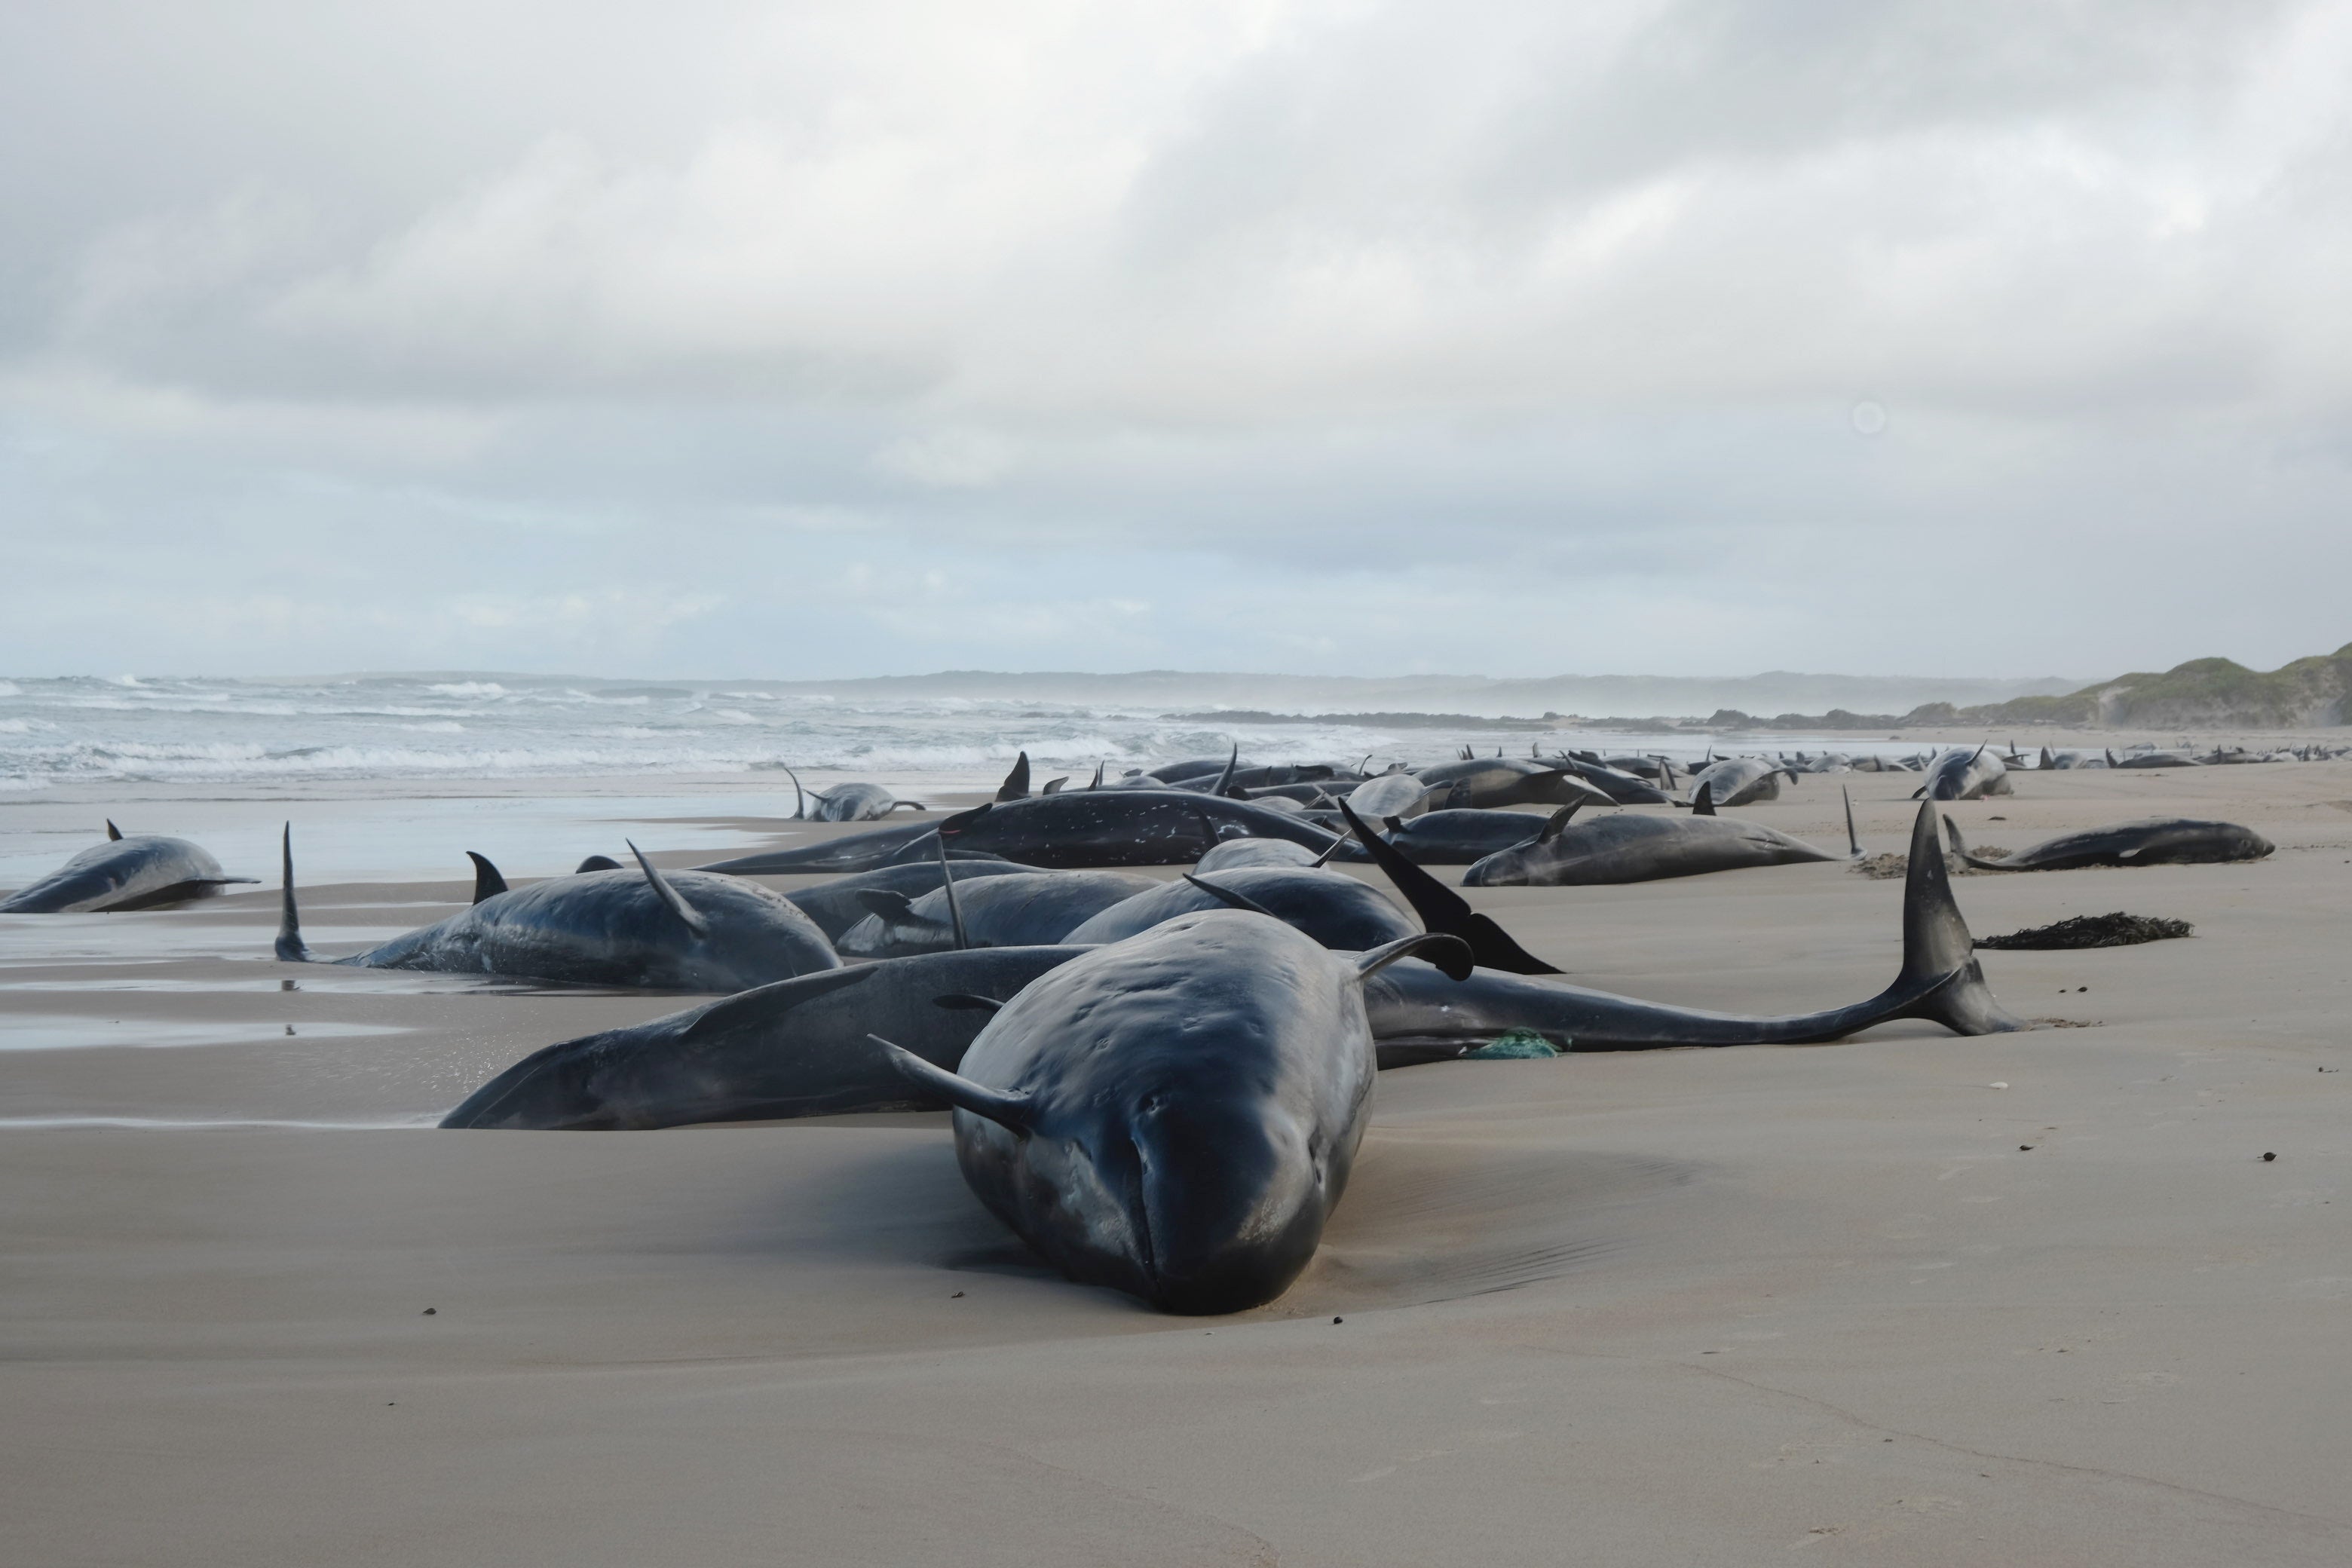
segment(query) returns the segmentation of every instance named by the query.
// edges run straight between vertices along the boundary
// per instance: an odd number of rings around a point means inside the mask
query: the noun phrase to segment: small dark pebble
[[[426,1316],[436,1315],[437,1309],[428,1307],[423,1310],[422,1314]]]
[[[952,1293],[950,1299],[961,1299],[964,1297],[966,1293],[961,1289]]]
[[[1344,1320],[1339,1316],[1335,1316],[1332,1321],[1335,1325],[1340,1324]]]
[[[2267,1163],[2275,1161],[2276,1157],[2275,1152],[2265,1152],[2262,1157],[2263,1161]]]
[[[2021,1144],[2019,1146],[2020,1152],[2031,1152],[2033,1146],[2030,1144]]]
[[[2087,985],[2077,986],[2078,993],[2087,993],[2088,988]]]

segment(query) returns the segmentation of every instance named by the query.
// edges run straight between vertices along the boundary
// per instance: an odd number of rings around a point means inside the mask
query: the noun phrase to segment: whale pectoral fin
[[[474,865],[476,873],[472,902],[477,905],[491,897],[508,892],[509,886],[496,867],[484,856],[469,850],[467,854]]]
[[[1859,844],[1849,790],[1842,785],[1841,791],[1843,800],[1845,818],[1849,835],[1850,858],[1862,858],[1863,852]]]
[[[1459,937],[1441,932],[1426,932],[1397,940],[1359,954],[1356,963],[1356,975],[1360,982],[1400,958],[1417,955],[1424,957],[1448,977],[1458,982],[1469,979],[1475,967],[1470,944]]]
[[[1270,910],[1235,890],[1204,879],[1190,872],[1185,872],[1182,879],[1196,888],[1232,908],[1276,919],[1281,919]]]
[[[675,887],[664,879],[632,841],[624,840],[631,849],[650,886],[654,889],[657,896],[684,924],[698,936],[707,936],[709,931],[708,922],[695,911]]]
[[[866,1037],[883,1049],[891,1064],[908,1083],[958,1109],[997,1123],[1024,1141],[1031,1134],[1034,1114],[1027,1093],[992,1089],[938,1067],[876,1034]]]
[[[796,804],[793,820],[804,820],[806,803],[804,793],[796,773],[786,764],[783,769],[791,779],[794,787]]]
[[[1475,963],[1515,973],[1556,973],[1561,972],[1527,952],[1493,920],[1473,910],[1465,899],[1442,883],[1389,843],[1374,836],[1343,801],[1340,809],[1359,841],[1432,932],[1462,941]]]
[[[110,841],[121,841],[124,837],[113,821],[110,818],[106,822],[108,837]]]
[[[868,889],[859,891],[856,898],[868,911],[887,923],[903,923],[915,920],[910,900],[902,894],[882,889]]]
[[[912,801],[898,800],[893,802],[889,809],[892,813],[899,809],[907,809],[920,813],[927,813],[928,808],[921,804]]]
[[[599,854],[586,857],[575,868],[574,875],[592,872],[622,869],[620,863],[611,858]]]
[[[933,997],[931,1005],[945,1011],[975,1010],[993,1013],[1007,1005],[1003,1000],[972,994],[947,994]]]

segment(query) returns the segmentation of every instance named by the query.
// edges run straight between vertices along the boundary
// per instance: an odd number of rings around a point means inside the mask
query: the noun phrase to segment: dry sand
[[[942,1117],[907,1116],[648,1133],[448,1133],[415,1129],[493,1071],[545,1042],[674,1009],[681,1001],[278,965],[266,956],[275,894],[250,891],[189,912],[0,919],[0,1430],[9,1558],[26,1563],[373,1563],[2339,1564],[2352,1558],[2352,1192],[2347,1192],[2352,763],[2020,776],[2018,797],[1953,807],[1975,843],[2021,847],[2052,832],[2163,810],[2248,821],[2282,846],[2260,865],[1970,877],[1957,887],[1979,935],[2115,909],[2193,920],[2195,939],[2107,952],[1986,954],[1995,989],[2019,1013],[2093,1026],[1969,1041],[1905,1025],[1842,1045],[1445,1064],[1386,1074],[1355,1182],[1309,1277],[1271,1308],[1227,1320],[1172,1320],[1041,1271],[977,1206],[957,1175]],[[1895,971],[1900,889],[1827,864],[1621,889],[1485,890],[1473,898],[1582,982],[1678,1003],[1774,1011],[1860,997]],[[308,888],[309,936],[330,953],[456,908],[457,879]],[[1871,850],[1900,847],[1909,778],[1811,779],[1753,816],[1834,845],[1839,782],[1854,789]],[[693,840],[762,841],[713,801]]]

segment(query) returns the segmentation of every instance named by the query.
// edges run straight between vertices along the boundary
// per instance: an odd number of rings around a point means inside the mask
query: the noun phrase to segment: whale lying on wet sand
[[[1385,842],[1417,865],[1467,866],[1498,851],[1528,843],[1544,828],[1546,816],[1504,809],[1450,809],[1429,812],[1412,819],[1389,818],[1383,821]],[[1352,840],[1332,857],[1336,860],[1360,862],[1371,857]],[[1559,809],[1574,812],[1574,805]]]
[[[541,981],[638,988],[732,992],[840,965],[840,958],[813,921],[782,897],[755,883],[688,872],[662,875],[631,845],[641,869],[575,874],[507,891],[494,867],[477,856],[477,901],[464,911],[362,952],[326,962],[346,966],[499,975]],[[281,922],[274,951],[285,962],[314,962],[299,933],[289,826],[285,834]]]
[[[824,792],[804,790],[793,769],[783,769],[793,783],[797,805],[793,819],[834,822],[858,822],[882,819],[901,807],[920,813],[927,809],[916,802],[899,800],[882,785],[863,782],[848,782]]]
[[[1926,780],[1911,798],[1941,801],[1968,800],[2014,794],[2004,760],[1985,744],[1973,749],[1955,748],[1941,752],[1927,768]]]
[[[1715,806],[1731,807],[1780,798],[1781,777],[1795,777],[1788,768],[1758,757],[1726,758],[1713,763],[1693,774],[1688,784],[1694,802],[1701,787],[1706,788]]]
[[[2235,862],[2260,859],[2274,852],[2274,845],[2250,828],[2225,822],[2165,817],[2138,820],[2059,836],[2000,859],[1971,854],[1956,822],[1944,819],[1952,851],[1972,868],[1994,871],[2060,870],[2078,868]]]
[[[1416,933],[1412,921],[1378,889],[1344,874],[1306,867],[1262,866],[1228,868],[1204,876],[1195,871],[1180,880],[1157,884],[1104,910],[1068,932],[1064,940],[1075,944],[1099,944],[1122,941],[1183,915],[1223,907],[1248,910],[1277,919],[1335,950],[1360,951]]]
[[[0,900],[0,913],[64,913],[137,910],[214,896],[225,886],[257,882],[257,879],[226,876],[211,854],[186,839],[152,835],[125,836],[109,820],[107,841],[77,853],[56,871]]]
[[[1612,805],[1610,796],[1567,768],[1533,760],[1499,757],[1467,758],[1420,770],[1416,776],[1427,789],[1431,805],[1456,808],[1488,808],[1519,805],[1559,805],[1573,804]]]
[[[1686,817],[1619,812],[1577,824],[1558,814],[1530,842],[1492,854],[1470,866],[1461,881],[1464,887],[1569,886],[1616,884],[1704,874],[1717,871],[1836,859],[1837,856],[1762,824],[1696,812]],[[1701,784],[1697,799],[1705,805],[1712,781]]]
[[[1102,911],[1162,884],[1150,879],[1115,870],[1028,871],[963,883],[959,865],[953,888],[943,885],[913,899],[879,889],[862,894],[868,916],[844,934],[836,946],[845,957],[872,958],[944,951],[958,947],[1041,946],[1076,941],[1071,932]]]
[[[866,1034],[881,1031],[927,1060],[952,1068],[987,1020],[986,1003],[1007,1001],[1033,980],[1086,950],[985,948],[894,959],[779,982],[651,1021],[550,1045],[496,1075],[442,1119],[444,1128],[571,1130],[635,1129],[870,1111],[942,1109],[945,1102],[915,1087],[871,1048]]]
[[[1279,1297],[1309,1262],[1348,1181],[1372,1097],[1377,1064],[1363,998],[1365,980],[1404,953],[1444,949],[1459,973],[1468,967],[1453,939],[1422,934],[1362,955],[1335,953],[1276,920],[1230,909],[1189,915],[1049,971],[993,1014],[952,1072],[875,1036],[912,1084],[951,1103],[958,1163],[975,1195],[1014,1232],[1072,1279],[1117,1288],[1168,1312],[1202,1314],[1240,1311]]]
[[[992,803],[942,819],[937,830],[951,851],[983,851],[1034,867],[1055,869],[1192,864],[1217,843],[1232,837],[1277,837],[1321,851],[1337,837],[1314,824],[1252,803],[1206,794],[1153,789],[1067,792],[1008,803]]]
[[[1395,965],[1367,987],[1366,998],[1384,1067],[1453,1057],[1513,1029],[1535,1032],[1563,1051],[1825,1042],[1896,1019],[1928,1019],[1964,1036],[2012,1032],[2030,1026],[2002,1008],[1985,980],[1937,847],[1935,807],[1924,802],[1913,827],[1903,912],[1903,960],[1897,977],[1885,991],[1864,1002],[1801,1015],[1751,1016],[1662,1005],[1545,980],[1481,969],[1459,984],[1410,963]]]
[[[932,857],[842,877],[811,887],[792,889],[782,895],[809,916],[837,947],[843,934],[875,913],[864,898],[869,892],[889,893],[912,900],[936,890],[942,882],[935,839]],[[954,859],[953,863],[960,885],[999,876],[1034,874],[1034,868],[992,858]]]

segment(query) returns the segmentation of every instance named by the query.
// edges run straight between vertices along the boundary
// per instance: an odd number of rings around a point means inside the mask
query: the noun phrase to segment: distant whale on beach
[[[687,871],[666,878],[632,845],[640,869],[574,873],[509,891],[493,866],[477,855],[476,900],[467,910],[361,953],[326,962],[354,967],[501,975],[550,982],[692,991],[734,992],[840,964],[839,955],[810,918],[781,896],[756,883]],[[313,962],[301,935],[294,889],[289,824],[284,835],[281,922],[274,951],[285,962]]]
[[[110,820],[107,823],[108,840],[75,854],[60,869],[0,900],[0,913],[63,913],[136,910],[213,896],[225,886],[257,882],[257,879],[226,876],[212,855],[189,840],[160,836],[123,836]]]

